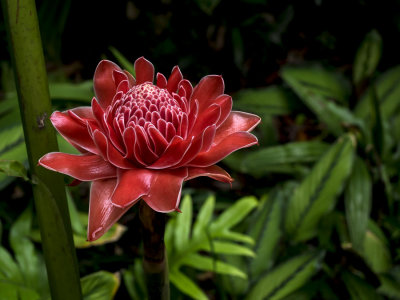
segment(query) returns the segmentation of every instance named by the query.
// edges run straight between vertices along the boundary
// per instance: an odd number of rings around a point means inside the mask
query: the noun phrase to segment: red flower
[[[142,57],[135,62],[136,79],[129,73],[120,69],[116,64],[106,60],[101,61],[97,67],[94,76],[94,89],[96,97],[92,101],[91,107],[80,107],[62,112],[54,112],[51,117],[51,121],[60,134],[83,154],[75,155],[60,153],[48,153],[39,160],[39,164],[46,168],[74,177],[78,181],[92,181],[90,197],[88,240],[93,241],[100,237],[132,206],[141,198],[151,207],[157,212],[170,212],[178,209],[182,182],[200,176],[207,176],[223,182],[232,182],[230,175],[215,164],[234,151],[257,144],[257,138],[249,133],[260,121],[259,116],[232,110],[232,98],[224,93],[224,83],[221,76],[211,75],[204,77],[194,89],[190,82],[184,79],[178,67],[174,67],[168,80],[159,72],[156,77],[156,85],[153,84],[154,68],[152,64]]]

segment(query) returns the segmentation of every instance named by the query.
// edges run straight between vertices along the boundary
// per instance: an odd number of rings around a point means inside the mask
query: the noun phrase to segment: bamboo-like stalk
[[[169,285],[167,256],[164,241],[164,236],[166,219],[166,215],[162,213],[159,213],[150,208],[144,201],[140,201],[140,218],[142,226],[143,246],[144,251],[143,262],[143,267],[145,275],[148,296],[149,300],[169,300],[170,296]]]
[[[38,159],[46,153],[58,150],[56,135],[49,121],[49,116],[51,112],[51,104],[49,94],[46,71],[35,4],[35,0],[2,0],[3,10],[10,42],[10,48],[14,66],[15,78],[18,91],[20,111],[23,123],[25,139],[33,184],[33,192],[40,230],[42,243],[49,280],[51,295],[53,300],[82,300],[78,266],[74,247],[64,184],[62,177],[37,165]]]

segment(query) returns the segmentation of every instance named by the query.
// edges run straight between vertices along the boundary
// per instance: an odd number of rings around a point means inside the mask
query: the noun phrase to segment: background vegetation
[[[400,8],[399,1],[265,1],[260,0],[132,1],[59,1],[41,0],[37,4],[54,108],[59,110],[89,104],[93,96],[91,79],[97,62],[103,58],[111,59],[129,69],[132,62],[141,55],[153,62],[157,71],[168,74],[174,65],[179,65],[185,77],[195,83],[206,74],[222,74],[226,85],[226,92],[233,95],[235,109],[254,112],[262,116],[262,123],[256,130],[260,146],[234,154],[221,163],[235,178],[232,188],[208,179],[198,179],[186,182],[181,209],[184,214],[171,214],[166,234],[173,299],[354,299],[400,299],[400,206],[400,58]],[[32,194],[25,168],[27,160],[4,24],[0,23],[1,36],[0,169],[5,173],[0,175],[0,299],[45,299],[49,297],[35,216],[31,202]],[[68,188],[69,204],[85,299],[144,299],[145,292],[142,279],[139,222],[136,206],[99,242],[90,244],[85,240],[87,219],[89,184]],[[59,138],[61,151],[72,153],[74,149]]]

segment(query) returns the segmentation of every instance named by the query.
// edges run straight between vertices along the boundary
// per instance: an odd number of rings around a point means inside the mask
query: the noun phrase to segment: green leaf
[[[228,231],[223,231],[222,233],[221,231],[220,237],[223,238],[234,241],[239,242],[245,243],[250,245],[254,245],[254,239],[249,236],[238,232]]]
[[[282,234],[281,226],[282,216],[282,206],[284,198],[284,193],[279,190],[275,190],[269,197],[264,199],[257,209],[257,211],[253,214],[252,219],[257,221],[250,226],[248,233],[256,242],[254,249],[256,256],[254,259],[250,260],[250,270],[252,278],[257,278],[262,273],[271,267],[273,263],[273,255]]]
[[[354,63],[353,70],[353,81],[356,86],[366,79],[372,76],[380,60],[382,53],[382,39],[380,35],[376,30],[373,30],[367,34],[360,47],[357,52]]]
[[[18,266],[10,254],[6,249],[1,246],[0,247],[0,279],[8,279],[14,282],[23,282],[23,277],[20,270]]]
[[[344,282],[351,297],[351,299],[356,300],[362,299],[369,300],[375,300],[382,299],[382,297],[376,293],[375,288],[370,285],[365,281],[359,277],[348,272],[344,272],[342,275],[343,282]]]
[[[222,274],[225,274],[233,276],[237,276],[243,278],[247,278],[247,275],[242,271],[238,269],[234,266],[212,258],[196,254],[192,254],[187,256],[183,259],[182,264],[185,265],[190,266],[197,269],[205,271],[210,271]]]
[[[283,115],[291,113],[293,109],[290,99],[290,94],[286,90],[281,87],[275,86],[259,89],[245,89],[240,91],[234,95],[234,109],[241,110],[256,113],[259,115]]]
[[[322,258],[322,254],[314,255],[309,253],[307,254],[300,255],[281,264],[269,272],[255,283],[257,284],[252,287],[247,295],[246,299],[252,300],[265,299],[280,299],[288,295],[292,292],[296,290],[308,281],[311,277],[319,268],[319,262]]]
[[[284,145],[274,146],[258,150],[250,153],[243,158],[241,165],[241,170],[245,173],[255,174],[257,175],[272,171],[278,170],[283,166],[289,164],[313,162],[317,160],[326,152],[329,147],[328,144],[317,141],[308,141],[306,142],[297,142],[289,143]]]
[[[57,100],[77,101],[82,102],[90,103],[94,96],[93,86],[93,82],[91,81],[85,81],[81,83],[75,84],[77,83],[68,83],[64,82],[60,83],[50,83],[49,86],[50,95],[52,99]]]
[[[213,241],[212,244],[208,243],[201,247],[201,250],[209,251],[215,253],[220,254],[235,255],[239,255],[253,257],[255,256],[255,254],[252,250],[248,248],[234,243],[228,242],[217,241]]]
[[[377,291],[381,294],[385,295],[391,299],[400,299],[400,285],[392,276],[384,274],[379,276],[379,279],[381,283]]]
[[[329,130],[333,133],[338,136],[344,133],[343,126],[356,126],[361,129],[364,135],[368,136],[368,132],[362,119],[357,118],[347,107],[337,105],[333,100],[338,102],[347,103],[348,93],[347,85],[340,79],[337,74],[331,73],[323,69],[302,67],[303,68],[285,67],[282,72],[282,77],[290,86],[307,106],[312,110],[321,122],[325,123]]]
[[[398,112],[400,108],[400,66],[396,66],[382,74],[378,79],[374,85],[376,88],[376,92],[379,103],[381,114],[383,120],[388,120]],[[371,113],[371,106],[373,94],[373,85],[372,88],[368,89],[361,99],[358,103],[355,109],[355,113],[358,118],[362,118],[367,123],[371,121],[370,117]]]
[[[81,278],[82,294],[84,300],[109,300],[113,299],[116,292],[118,288],[120,283],[120,279],[115,275],[111,273],[104,271],[100,271]]]
[[[238,223],[252,210],[258,205],[257,199],[253,196],[249,196],[241,199],[237,201],[225,211],[211,224],[210,228],[210,232],[217,234],[218,233],[228,229],[232,227]]]
[[[124,284],[132,300],[133,299],[147,299],[147,292],[144,278],[145,276],[143,270],[142,263],[141,259],[135,259],[134,263],[129,269],[122,272]]]
[[[197,300],[208,300],[208,298],[202,290],[190,279],[185,275],[176,269],[172,269],[169,275],[170,280],[176,287],[187,295]]]
[[[135,73],[134,66],[126,57],[122,55],[122,53],[117,50],[117,49],[113,47],[109,47],[109,49],[115,57],[122,68],[126,70],[134,76],[135,76]]]
[[[379,103],[377,96],[376,88],[372,85],[371,110],[371,122],[373,143],[378,155],[382,156],[383,153],[385,149],[385,140],[384,121],[382,118],[381,111]]]
[[[378,273],[382,273],[388,271],[391,266],[391,256],[386,240],[382,231],[371,221],[369,222],[364,241],[364,259],[374,272]]]
[[[361,253],[363,252],[364,240],[367,228],[371,207],[372,185],[371,178],[364,162],[361,158],[357,157],[355,160],[353,170],[349,180],[348,185],[345,191],[345,207],[347,224],[352,244],[354,249]]]
[[[294,241],[302,241],[313,237],[317,232],[319,222],[322,217],[332,210],[335,204],[336,196],[341,192],[343,184],[351,171],[353,159],[354,147],[354,142],[352,136],[346,135],[337,142],[318,162],[313,168],[310,173],[295,190],[293,195],[290,200],[288,205],[286,219],[286,229],[292,237]]]
[[[189,241],[191,229],[192,221],[192,201],[190,195],[185,195],[180,206],[182,213],[179,213],[176,219],[176,225],[174,239],[175,247],[177,251],[181,251],[185,247],[186,247]]]
[[[67,188],[66,190],[67,199],[68,203],[69,213],[71,221],[71,226],[74,233],[78,235],[85,236],[86,236],[86,232],[85,228],[81,222],[81,219],[80,219],[78,210],[77,210],[73,199],[71,193]]]
[[[27,176],[27,171],[25,167],[21,162],[13,160],[6,160],[0,159],[0,172],[2,172],[9,176],[21,177],[22,178],[26,181],[30,180]]]
[[[193,227],[193,236],[194,238],[198,238],[202,232],[204,232],[210,223],[215,205],[215,197],[214,195],[210,195],[202,206],[199,212]]]

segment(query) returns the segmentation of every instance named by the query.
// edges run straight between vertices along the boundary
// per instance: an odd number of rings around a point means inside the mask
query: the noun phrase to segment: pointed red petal
[[[63,112],[63,113],[56,111],[51,115],[50,119],[53,125],[62,136],[69,142],[78,149],[84,149],[97,155],[99,152],[90,135],[87,126],[83,121],[74,119],[69,113]]]
[[[183,180],[187,177],[188,173],[187,168],[178,168],[180,169],[159,170],[155,171],[155,170],[152,171],[153,177],[151,183],[151,187],[148,194],[142,197],[142,198],[150,207],[156,211],[165,213],[174,211],[178,208],[180,200],[182,186]]]
[[[128,78],[129,86],[130,88],[136,84],[136,80],[133,76],[132,74],[125,70],[123,70],[123,71],[127,77]]]
[[[167,90],[171,93],[176,93],[177,91],[179,82],[183,79],[182,73],[181,72],[178,66],[175,66],[172,71],[167,83]]]
[[[94,78],[94,88],[95,94],[102,108],[105,109],[110,105],[116,91],[116,86],[113,75],[114,70],[118,71],[122,71],[117,65],[110,61],[106,60],[102,60],[98,65],[95,71]]]
[[[141,57],[135,61],[134,65],[136,77],[136,84],[140,84],[148,81],[149,82],[153,82],[154,74],[154,68],[151,62],[150,62],[143,57]]]
[[[197,120],[196,120],[191,133],[189,134],[196,136],[203,132],[206,127],[213,125],[217,122],[221,115],[221,108],[220,106],[216,104],[212,104],[211,106],[206,109],[203,113],[198,115]]]
[[[201,153],[193,160],[187,166],[191,166],[206,167],[215,164],[227,156],[231,153],[239,149],[251,146],[258,143],[257,138],[253,135],[247,132],[237,132],[225,137],[220,143],[214,146],[213,145],[209,151]]]
[[[88,235],[87,237],[88,241],[93,241],[99,239],[112,225],[118,221],[123,214],[129,210],[130,206],[123,208],[119,208],[112,204],[111,200],[111,196],[115,188],[117,180],[115,179],[108,179],[106,180],[98,180],[93,182],[91,186],[90,197],[89,217],[88,228]]]
[[[224,92],[224,82],[221,76],[215,75],[209,75],[204,77],[203,77],[196,87],[195,87],[191,98],[191,102],[197,99],[199,103],[199,113],[200,113],[215,102],[213,101]]]
[[[113,204],[119,207],[126,207],[132,205],[138,201],[140,197],[148,194],[150,189],[153,178],[153,171],[146,169],[136,169],[124,170],[118,169],[118,179],[116,187],[112,195],[111,200]]]
[[[98,155],[75,155],[57,152],[53,152],[45,155],[39,160],[39,164],[45,168],[65,174],[75,178],[81,181],[91,181],[101,179],[116,177],[116,168],[109,163],[105,161]]]
[[[232,111],[229,115],[225,122],[220,125],[217,129],[214,141],[215,145],[219,143],[229,135],[233,133],[241,131],[245,131],[249,132],[257,126],[261,120],[260,117],[253,114],[237,111]]]
[[[147,168],[154,169],[161,169],[166,168],[177,165],[181,161],[185,154],[188,150],[194,138],[185,140],[178,136],[175,136],[167,147],[165,151],[160,158],[159,158],[151,165]]]
[[[216,124],[216,125],[218,129],[219,125],[223,123],[228,117],[231,112],[232,108],[232,100],[231,96],[223,94],[216,99],[215,98],[215,103],[219,105],[221,108],[221,114],[219,119]]]
[[[231,183],[233,180],[229,174],[224,170],[218,166],[216,165],[211,165],[213,166],[205,167],[189,167],[188,170],[188,176],[185,180],[185,181],[201,176],[206,176],[222,182]]]
[[[163,88],[163,89],[167,87],[167,80],[163,74],[159,73],[157,73],[157,80],[156,84],[159,88]]]
[[[117,86],[121,83],[120,82],[124,81],[128,81],[128,77],[127,77],[126,73],[122,72],[124,71],[113,70],[113,78],[116,86]]]
[[[188,80],[184,79],[179,84],[179,88],[183,88],[185,90],[186,98],[189,99],[191,98],[193,91],[193,87],[191,83]]]

